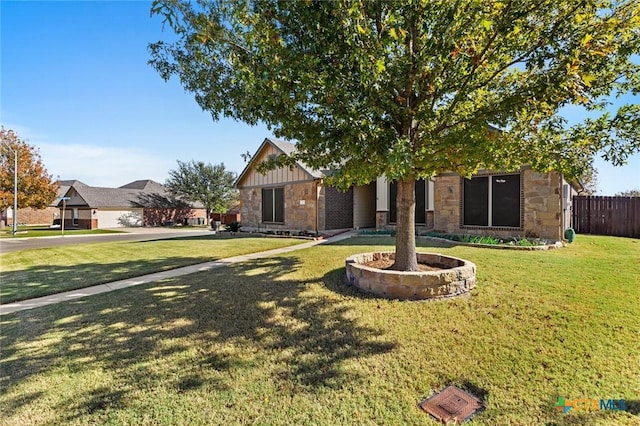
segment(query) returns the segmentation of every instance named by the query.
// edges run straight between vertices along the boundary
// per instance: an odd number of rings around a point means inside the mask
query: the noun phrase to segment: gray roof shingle
[[[140,195],[147,194],[159,194],[167,197],[169,193],[163,185],[152,180],[138,180],[117,188],[95,187],[89,186],[79,181],[63,181],[72,183],[64,193],[66,195],[72,187],[77,193],[86,203],[80,205],[92,208],[119,208],[128,209],[134,207],[133,202],[137,201]],[[192,208],[204,208],[201,202],[191,202]],[[60,205],[60,199],[57,204]],[[72,206],[75,204],[66,204]]]

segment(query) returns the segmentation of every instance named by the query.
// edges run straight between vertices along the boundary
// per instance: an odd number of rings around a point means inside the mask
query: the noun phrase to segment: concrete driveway
[[[0,240],[0,254],[30,249],[55,247],[68,245],[120,241],[143,241],[191,236],[201,236],[212,235],[212,231],[208,229],[153,228],[117,228],[118,231],[123,231],[127,233],[109,234],[85,235],[74,235],[26,238],[5,238]]]

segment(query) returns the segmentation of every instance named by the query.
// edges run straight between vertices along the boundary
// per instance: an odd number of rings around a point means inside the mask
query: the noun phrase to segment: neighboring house
[[[421,229],[455,233],[537,237],[558,240],[562,238],[564,229],[569,226],[571,198],[577,191],[556,172],[539,173],[524,165],[519,171],[508,173],[483,171],[470,179],[464,179],[456,173],[443,173],[429,180],[416,181],[416,226]],[[326,171],[315,170],[299,162],[293,167],[273,170],[264,175],[256,171],[256,165],[274,155],[289,155],[295,151],[295,144],[266,138],[236,181],[240,194],[243,231],[273,230],[297,232],[320,232],[333,229],[358,228],[393,229],[396,221],[396,184],[381,177],[367,185],[352,187],[344,193],[325,185]]]
[[[65,200],[60,199],[57,206],[64,217],[65,228],[100,229],[147,225],[145,221],[146,215],[145,209],[136,205],[141,196],[153,194],[164,196],[168,194],[164,186],[152,180],[138,180],[117,188],[93,187],[78,181],[60,181],[65,184],[66,190],[64,194]],[[206,212],[199,203],[193,203],[189,223],[204,223]]]
[[[57,205],[61,197],[65,194],[69,187],[68,182],[74,182],[72,181],[57,181],[58,185],[57,197],[50,205],[43,209],[29,208],[18,208],[18,213],[17,218],[19,224],[30,225],[48,225],[52,224],[54,220],[60,217],[60,213]],[[10,226],[13,224],[13,208],[8,208],[4,215],[0,219]]]

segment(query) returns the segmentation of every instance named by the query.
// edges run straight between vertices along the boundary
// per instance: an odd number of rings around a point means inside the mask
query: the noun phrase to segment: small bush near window
[[[240,222],[235,221],[230,223],[227,226],[227,230],[231,232],[239,232],[241,226]]]

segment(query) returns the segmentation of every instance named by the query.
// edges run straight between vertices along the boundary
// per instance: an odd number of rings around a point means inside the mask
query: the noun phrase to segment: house
[[[354,186],[345,193],[324,184],[326,171],[315,170],[304,164],[299,162],[294,166],[272,170],[263,175],[256,171],[256,166],[273,155],[289,155],[295,151],[295,144],[266,138],[236,181],[240,194],[242,224],[245,231],[284,231],[314,233],[335,229],[375,227],[375,182],[364,186]]]
[[[539,237],[559,241],[570,222],[571,197],[577,191],[556,172],[540,173],[525,165],[517,171],[511,173],[483,171],[470,179],[465,179],[455,173],[443,173],[431,179],[416,181],[416,207],[415,220],[418,230],[434,230],[452,233]],[[272,170],[263,175],[256,170],[256,166],[273,155],[291,155],[295,150],[295,144],[266,138],[236,181],[240,194],[242,223],[244,231],[283,231],[316,233],[333,229],[358,228],[393,229],[397,218],[396,201],[396,184],[381,177],[367,185],[351,187],[346,193],[325,185],[326,171],[315,170],[300,162],[291,167]]]
[[[68,189],[67,183],[71,181],[57,181],[58,187],[56,198],[46,207],[41,209],[31,208],[18,208],[18,212],[17,216],[19,224],[30,225],[51,225],[55,219],[59,218],[60,213],[57,204]],[[6,211],[2,212],[2,216],[0,218],[0,222],[2,221],[9,226],[12,226],[13,222],[13,210],[10,206]]]
[[[166,209],[160,215],[154,214],[158,209],[145,208],[139,205],[142,196],[156,196],[165,197],[168,193],[164,186],[152,180],[140,180],[132,182],[117,188],[94,187],[77,180],[60,182],[61,188],[65,188],[64,197],[59,200],[57,206],[60,210],[60,217],[64,217],[65,228],[99,229],[149,225],[159,225],[166,221],[172,221],[176,214],[174,210]],[[182,214],[189,217],[188,222],[193,223],[205,223],[206,211],[201,204],[195,203]],[[163,219],[151,219],[160,217]]]

